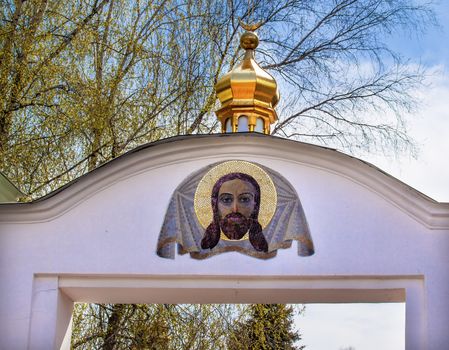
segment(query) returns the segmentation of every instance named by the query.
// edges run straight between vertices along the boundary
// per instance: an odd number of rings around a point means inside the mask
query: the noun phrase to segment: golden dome
[[[241,63],[221,78],[217,83],[215,87],[217,94],[222,106],[216,112],[218,119],[222,122],[222,132],[253,131],[262,132],[268,134],[270,133],[270,125],[278,119],[274,108],[279,100],[279,93],[275,79],[261,68],[254,59],[254,51],[258,45],[259,39],[255,33],[247,31],[240,37],[240,47],[246,50],[244,57]]]

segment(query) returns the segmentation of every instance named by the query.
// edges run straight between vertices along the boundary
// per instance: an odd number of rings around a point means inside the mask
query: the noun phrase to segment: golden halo
[[[202,227],[206,229],[213,220],[213,213],[211,201],[212,190],[214,185],[221,177],[230,173],[243,173],[252,176],[258,183],[260,187],[260,206],[258,220],[263,229],[269,224],[275,212],[277,205],[277,193],[273,182],[269,175],[262,169],[258,166],[246,161],[234,160],[221,163],[209,170],[200,181],[197,187],[194,198],[194,207],[198,220]]]

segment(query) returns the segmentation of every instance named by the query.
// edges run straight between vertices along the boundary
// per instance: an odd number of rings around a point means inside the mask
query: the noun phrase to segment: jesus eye
[[[229,205],[232,204],[234,199],[232,194],[227,193],[223,193],[225,194],[220,195],[219,199],[221,203],[225,205]]]
[[[252,197],[253,198],[251,194],[243,194],[239,196],[239,202],[244,204],[248,204],[252,201]]]

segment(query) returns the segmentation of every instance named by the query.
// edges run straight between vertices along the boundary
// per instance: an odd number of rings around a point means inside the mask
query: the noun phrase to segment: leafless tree
[[[78,2],[62,2],[54,0],[33,0],[25,1],[1,0],[0,57],[0,134],[1,170],[25,192],[38,197],[139,145],[172,135],[219,132],[219,126],[213,111],[217,108],[214,86],[219,77],[234,66],[243,53],[238,44],[242,31],[238,21],[263,23],[258,32],[261,42],[255,56],[261,66],[276,77],[282,96],[278,111],[280,119],[271,132],[275,135],[326,145],[353,152],[358,150],[399,152],[413,145],[407,134],[406,115],[417,106],[411,92],[422,83],[423,72],[418,65],[404,60],[387,44],[391,32],[418,33],[434,20],[430,5],[408,0],[331,0],[323,1],[301,0],[232,0],[225,2],[213,0],[161,0],[149,2],[122,0],[85,0]]]

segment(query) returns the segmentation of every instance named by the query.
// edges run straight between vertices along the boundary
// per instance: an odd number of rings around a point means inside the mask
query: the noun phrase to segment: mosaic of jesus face
[[[211,249],[219,243],[221,231],[229,240],[241,240],[248,232],[248,237],[253,247],[258,251],[268,251],[268,245],[263,235],[261,226],[258,221],[258,216],[260,204],[260,186],[254,178],[246,174],[240,173],[230,173],[220,178],[215,184],[212,191],[211,200],[213,215],[213,221],[207,228],[201,243],[203,249]]]
[[[256,190],[251,183],[240,179],[235,179],[223,183],[218,194],[218,212],[220,219],[220,227],[222,231],[229,239],[236,240],[240,239],[249,231],[250,219],[256,204],[255,200]]]

